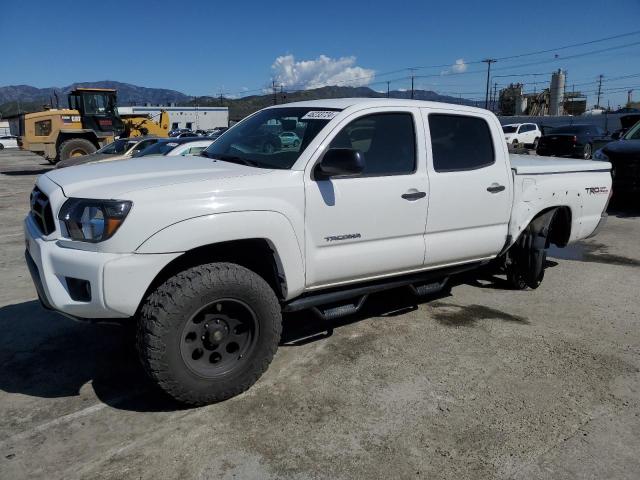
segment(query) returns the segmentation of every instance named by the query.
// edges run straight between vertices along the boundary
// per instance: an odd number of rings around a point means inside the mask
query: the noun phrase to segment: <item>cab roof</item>
[[[485,109],[463,105],[429,101],[405,99],[387,98],[340,98],[336,99],[328,99],[294,102],[273,106],[267,108],[283,108],[292,107],[315,108],[327,108],[343,110],[352,107],[362,108],[383,107],[412,107],[433,108],[482,112],[487,113]]]

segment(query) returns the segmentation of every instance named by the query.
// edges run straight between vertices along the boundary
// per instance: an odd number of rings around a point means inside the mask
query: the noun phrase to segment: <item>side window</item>
[[[493,164],[495,160],[493,142],[489,126],[485,120],[480,118],[461,115],[441,114],[429,114],[428,119],[431,139],[433,159],[433,165],[436,172],[446,172],[472,170],[482,168]]]
[[[171,129],[174,130],[178,129],[179,125],[179,123],[177,122],[173,122],[172,125]]]
[[[35,136],[47,136],[51,134],[52,127],[52,123],[51,120],[42,120],[44,121],[39,121],[35,122]]]
[[[155,143],[155,141],[153,140],[148,140],[146,141],[140,142],[132,151],[131,153],[134,154],[138,153]]]
[[[365,116],[353,121],[343,128],[332,141],[329,148],[347,148],[359,150],[364,154],[365,166],[362,176],[376,176],[410,174],[414,172],[416,167],[416,143],[413,116],[409,113],[381,113]]]
[[[198,146],[200,147],[191,147],[188,152],[188,155],[192,155],[196,156],[200,154],[206,147],[202,146]]]

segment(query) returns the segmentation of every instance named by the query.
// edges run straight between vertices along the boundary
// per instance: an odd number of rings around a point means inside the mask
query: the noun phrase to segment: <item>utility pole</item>
[[[627,93],[628,94],[627,105],[629,107],[632,102],[632,94],[634,90],[633,89],[629,89]]]
[[[276,105],[277,103],[277,93],[276,89],[275,80],[272,81],[273,100],[273,105]]]
[[[390,98],[390,81],[385,82],[387,83],[387,98]]]
[[[497,98],[497,82],[495,82],[494,85],[494,89],[492,105],[492,111],[495,111],[495,106]]]
[[[286,103],[286,93],[284,93],[283,86],[284,88],[283,84],[280,84],[280,93],[281,101],[282,103]]]
[[[565,69],[565,81],[563,87],[563,93],[562,110],[562,114],[566,114],[566,108],[565,108],[567,100],[566,97],[566,90],[568,73]]]
[[[596,108],[600,108],[601,90],[602,82],[603,78],[603,74],[600,74],[599,77],[598,89],[597,98],[597,103]]]
[[[487,71],[486,86],[485,101],[485,109],[488,109],[489,98],[490,80],[490,72],[491,64],[497,62],[495,61],[497,60],[488,58],[481,61],[488,64],[486,65],[488,66]]]
[[[414,68],[409,68],[409,70],[411,74],[411,99],[414,99],[414,77],[415,77],[414,73],[416,69]]]

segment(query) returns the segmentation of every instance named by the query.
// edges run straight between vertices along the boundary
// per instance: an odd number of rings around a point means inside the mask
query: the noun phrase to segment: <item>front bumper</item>
[[[55,310],[72,317],[83,319],[95,319],[126,318],[134,315],[149,286],[160,271],[181,253],[160,254],[108,253],[88,251],[65,247],[55,240],[44,240],[33,220],[28,216],[24,222],[25,241],[26,247],[25,258],[41,302],[45,308]],[[72,294],[73,278],[89,283],[90,297],[87,301],[74,300]]]

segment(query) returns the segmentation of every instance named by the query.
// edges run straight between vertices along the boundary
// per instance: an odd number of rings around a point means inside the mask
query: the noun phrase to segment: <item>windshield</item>
[[[119,139],[107,145],[96,152],[96,153],[109,154],[120,154],[125,152],[132,145],[129,145],[130,141],[129,139]]]
[[[640,122],[637,122],[623,137],[624,139],[629,140],[640,140]]]
[[[84,113],[90,115],[110,114],[112,115],[116,113],[115,102],[115,96],[103,93],[85,93],[82,95],[84,102]]]
[[[177,142],[158,142],[133,155],[135,157],[140,157],[150,155],[165,155],[178,146],[180,144]]]
[[[517,130],[517,126],[516,126],[507,125],[502,127],[504,133],[515,133]]]
[[[241,163],[261,168],[290,169],[304,150],[320,131],[339,110],[335,109],[317,108],[286,107],[266,109],[244,120],[226,132],[207,148],[201,155],[217,159]],[[283,142],[283,135],[286,131],[300,141],[293,141]]]

